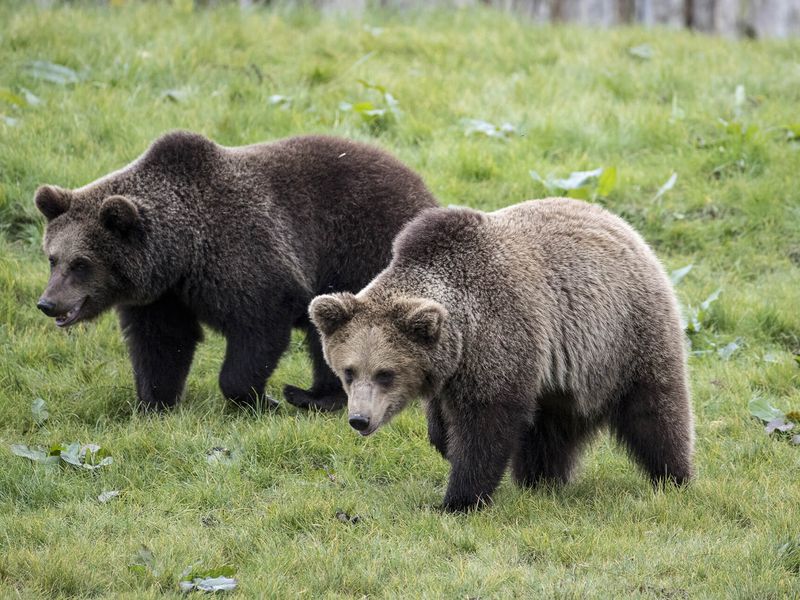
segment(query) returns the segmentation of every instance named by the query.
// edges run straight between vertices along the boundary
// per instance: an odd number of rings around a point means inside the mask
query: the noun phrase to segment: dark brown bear
[[[429,209],[417,217],[396,238],[391,265],[356,296],[348,293],[320,296],[311,303],[310,316],[322,333],[326,359],[345,383],[351,426],[368,436],[417,396],[425,399],[431,443],[453,464],[444,504],[448,510],[465,510],[489,499],[510,461],[516,482],[526,486],[570,480],[582,449],[600,427],[607,425],[654,481],[686,482],[692,475],[693,428],[683,336],[676,299],[661,264],[640,236],[626,223],[599,207],[564,198],[528,202],[489,214],[467,209]]]
[[[437,204],[419,177],[384,151],[358,143],[329,137],[301,137],[237,148],[223,147],[200,135],[175,131],[158,139],[142,156],[128,166],[74,191],[44,185],[37,190],[34,203],[47,219],[44,247],[52,266],[50,281],[37,306],[63,328],[94,317],[116,306],[130,352],[140,404],[143,409],[160,409],[173,405],[181,395],[197,343],[202,339],[201,322],[224,334],[228,343],[219,381],[224,396],[237,403],[251,404],[263,396],[265,383],[288,344],[293,326],[306,330],[315,375],[310,391],[287,385],[283,393],[292,404],[336,410],[347,400],[337,379],[324,362],[319,339],[307,316],[307,305],[316,294],[361,288],[390,261],[392,237],[420,210]]]

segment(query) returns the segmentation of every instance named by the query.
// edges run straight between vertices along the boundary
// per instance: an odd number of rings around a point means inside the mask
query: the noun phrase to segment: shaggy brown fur
[[[253,403],[263,395],[265,383],[287,345],[292,327],[306,329],[314,370],[314,382],[310,391],[287,385],[285,396],[295,404],[333,409],[347,401],[336,376],[325,365],[318,336],[306,317],[308,302],[319,293],[360,289],[390,261],[392,237],[420,210],[437,204],[418,176],[380,149],[336,138],[302,137],[244,147],[225,148],[197,134],[176,131],[159,138],[142,157],[123,169],[74,191],[44,185],[36,192],[35,204],[48,220],[44,246],[52,265],[51,279],[38,305],[62,327],[93,317],[116,305],[130,351],[139,398],[144,409],[159,409],[174,404],[182,391],[204,323],[226,335],[227,348],[219,383],[225,396],[237,403]]]
[[[423,212],[396,238],[391,265],[358,295],[338,294],[317,297],[310,306],[311,318],[321,331],[326,358],[345,383],[351,425],[367,436],[419,395],[425,400],[431,442],[453,465],[444,504],[450,510],[464,510],[489,500],[510,460],[515,481],[531,487],[546,481],[565,482],[573,475],[581,449],[597,430],[606,424],[656,483],[668,479],[682,484],[692,476],[693,420],[690,403],[683,336],[676,299],[661,264],[640,236],[628,224],[599,207],[566,198],[527,202],[488,214],[469,209],[434,209]]]

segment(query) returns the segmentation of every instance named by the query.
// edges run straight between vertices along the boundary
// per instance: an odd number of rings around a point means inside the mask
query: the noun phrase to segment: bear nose
[[[362,431],[366,429],[369,425],[369,418],[363,416],[359,414],[357,414],[349,417],[349,423],[352,427],[358,431]]]
[[[43,298],[41,298],[37,303],[37,308],[42,311],[45,315],[50,316],[54,316],[55,312],[55,304]]]

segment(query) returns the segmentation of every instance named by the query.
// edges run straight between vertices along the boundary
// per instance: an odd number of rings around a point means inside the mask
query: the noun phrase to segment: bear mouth
[[[79,320],[81,316],[81,311],[88,297],[84,297],[66,313],[55,317],[55,322],[58,327],[63,328],[70,326]]]
[[[357,432],[360,436],[365,437],[369,436],[375,432],[379,427],[379,424],[374,424],[376,425],[371,425],[366,429]]]

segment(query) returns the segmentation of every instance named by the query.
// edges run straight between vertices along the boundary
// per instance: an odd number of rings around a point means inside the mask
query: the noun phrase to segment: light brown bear
[[[311,318],[322,334],[324,357],[342,380],[348,396],[349,423],[364,436],[373,433],[418,396],[424,399],[431,442],[452,464],[444,505],[447,510],[465,510],[489,501],[510,459],[515,480],[525,486],[570,480],[582,449],[600,427],[607,425],[656,484],[668,479],[681,485],[692,476],[693,430],[684,341],[676,298],[661,264],[643,239],[624,221],[599,207],[574,200],[558,198],[527,202],[491,213],[462,208],[423,210],[395,239],[391,264],[358,294],[340,293],[316,297],[309,307]]]

